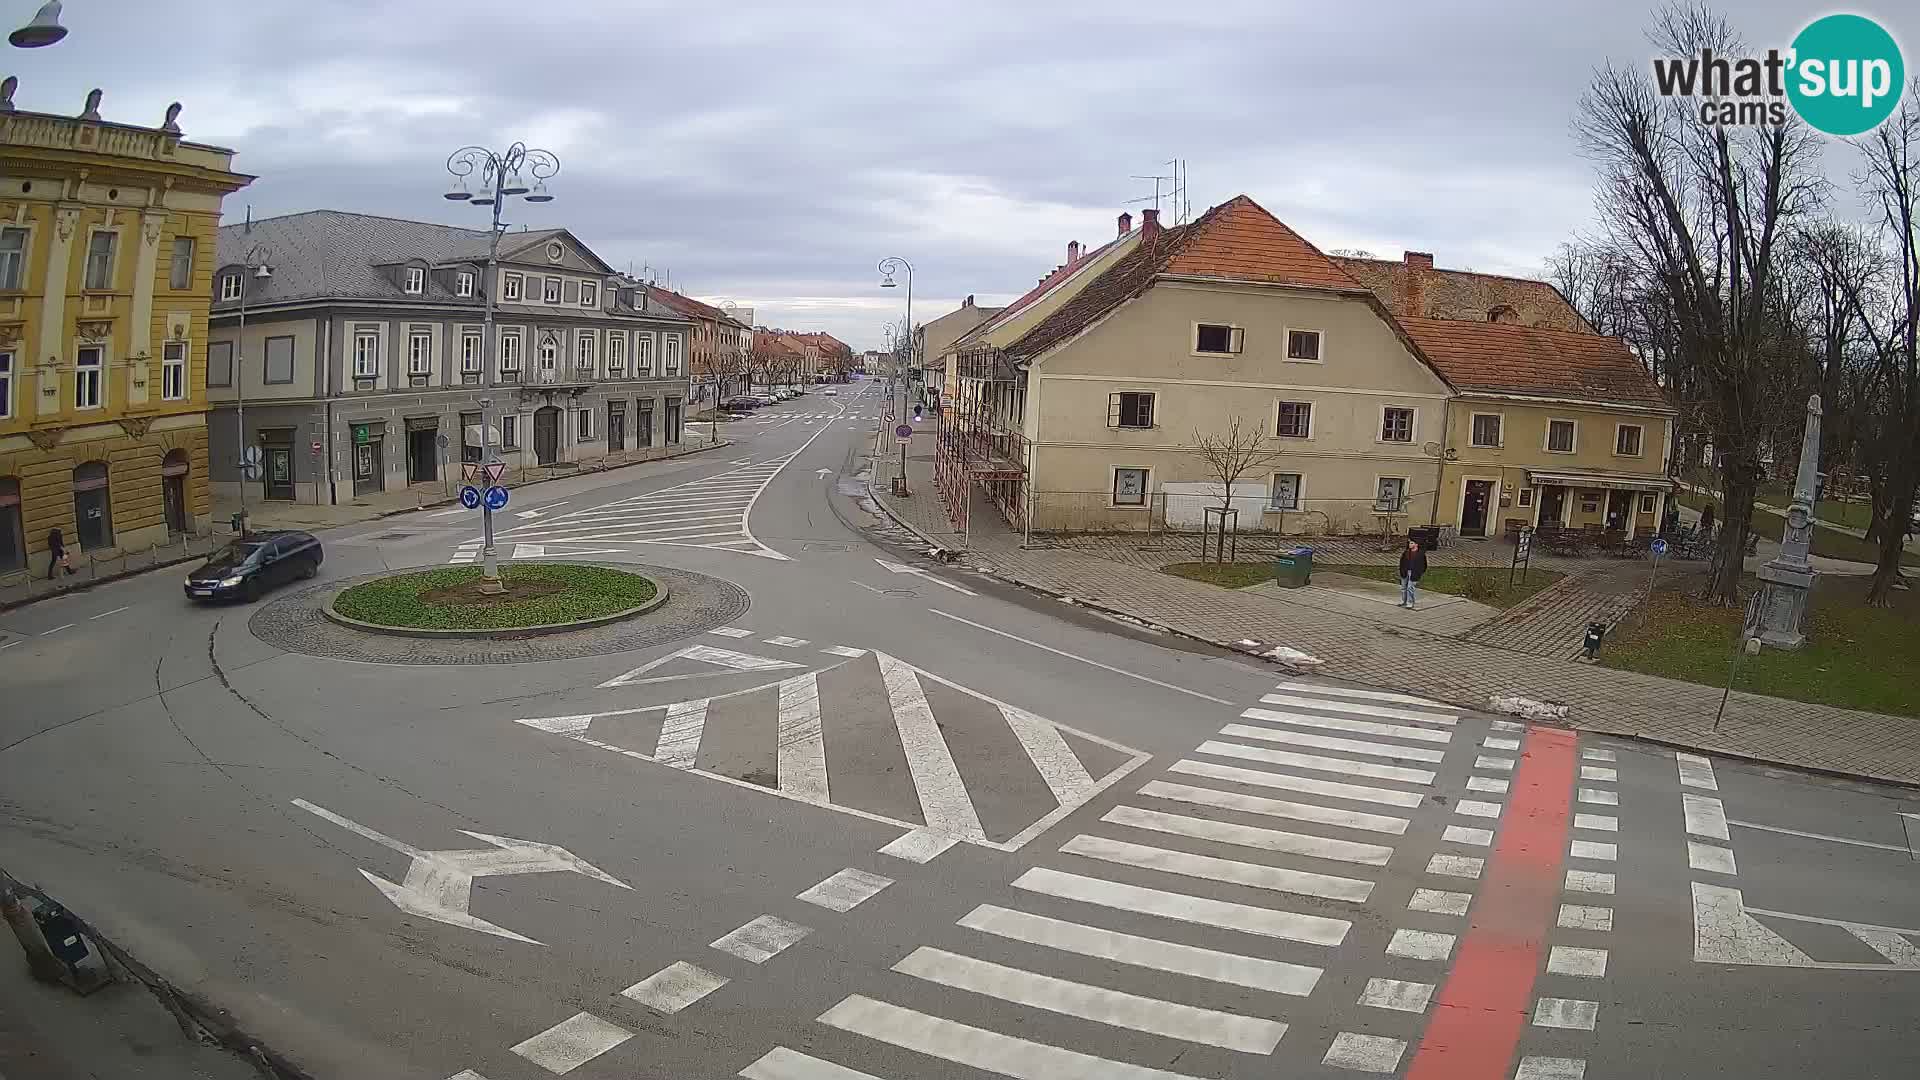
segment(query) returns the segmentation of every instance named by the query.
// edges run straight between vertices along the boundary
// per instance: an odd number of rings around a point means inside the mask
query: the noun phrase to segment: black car
[[[324,559],[322,546],[316,537],[304,532],[286,531],[252,534],[234,541],[210,557],[207,562],[190,573],[183,586],[189,599],[207,599],[241,597],[256,601],[266,589],[300,578],[312,578]]]

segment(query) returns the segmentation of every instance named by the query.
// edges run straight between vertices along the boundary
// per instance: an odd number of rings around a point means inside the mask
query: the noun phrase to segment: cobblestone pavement
[[[1740,692],[1732,693],[1716,727],[1721,688],[1580,664],[1469,641],[1386,627],[1348,616],[1225,590],[1160,573],[1115,573],[1115,562],[1073,548],[1021,549],[1021,538],[996,517],[974,515],[967,561],[976,568],[1023,585],[1148,622],[1197,639],[1244,650],[1241,640],[1258,641],[1260,651],[1281,644],[1319,657],[1325,674],[1485,709],[1490,695],[1513,694],[1568,706],[1568,723],[1583,730],[1637,737],[1768,762],[1920,785],[1920,721]],[[947,546],[958,546],[933,495],[930,457],[915,456],[909,476],[920,493],[903,502],[880,493],[881,503],[907,523]]]
[[[1610,567],[1596,567],[1574,572],[1464,636],[1476,642],[1569,661],[1583,653],[1586,626],[1594,622],[1614,626],[1645,598],[1649,575],[1646,566],[1629,564]]]
[[[324,583],[281,596],[259,608],[249,621],[249,630],[258,638],[281,649],[325,657],[371,663],[443,665],[483,665],[563,660],[637,650],[700,634],[739,618],[751,606],[746,592],[734,584],[702,574],[642,564],[622,563],[613,568],[640,573],[659,582],[669,593],[667,601],[640,618],[590,629],[517,639],[462,639],[445,641],[366,633],[334,623],[325,617],[320,606],[327,595],[353,584],[388,574],[380,574]]]

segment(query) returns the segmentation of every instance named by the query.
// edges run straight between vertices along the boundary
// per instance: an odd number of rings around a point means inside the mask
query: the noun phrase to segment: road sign
[[[481,493],[477,488],[469,484],[462,488],[460,494],[460,501],[463,507],[469,510],[477,509],[481,503]]]
[[[485,504],[490,510],[498,511],[505,508],[509,500],[508,490],[502,487],[492,486],[486,490],[484,497]]]
[[[535,945],[541,942],[476,917],[469,912],[473,880],[477,877],[556,872],[573,872],[624,889],[631,888],[560,846],[464,830],[460,832],[490,846],[476,849],[423,850],[383,834],[302,799],[294,799],[293,804],[332,823],[411,858],[405,877],[399,885],[361,869],[360,873],[404,913]]]
[[[259,447],[254,445],[248,445],[243,448],[241,459],[243,465],[256,466],[261,462],[262,453]]]
[[[257,463],[251,463],[243,466],[241,470],[245,478],[249,480],[259,480],[263,474],[263,468]]]
[[[479,463],[475,462],[462,462],[462,476],[464,481],[469,484],[475,483],[479,475],[480,469]]]
[[[896,419],[895,413],[890,409],[885,413],[884,421],[889,424],[893,423]]]
[[[497,486],[507,470],[506,462],[496,460],[487,463],[484,467],[486,481],[491,486]]]
[[[1668,551],[1668,542],[1663,538],[1655,538],[1650,545],[1650,549],[1652,553],[1656,558],[1665,556]]]
[[[895,431],[896,437],[904,440],[908,440],[913,436],[914,430],[910,424],[903,423],[896,426]]]
[[[449,444],[448,436],[443,433],[436,436],[436,444],[439,449],[446,449]]]
[[[310,452],[315,455],[321,454],[323,447],[321,440],[316,439],[311,442],[310,447]]]

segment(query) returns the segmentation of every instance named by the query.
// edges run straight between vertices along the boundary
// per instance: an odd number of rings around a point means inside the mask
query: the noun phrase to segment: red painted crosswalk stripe
[[[1516,1048],[1525,1023],[1549,928],[1554,926],[1577,767],[1577,735],[1567,731],[1533,728],[1525,738],[1522,761],[1513,778],[1503,826],[1471,911],[1470,928],[1461,942],[1454,967],[1438,995],[1435,1012],[1406,1075],[1406,1080],[1496,1080],[1510,1075]]]

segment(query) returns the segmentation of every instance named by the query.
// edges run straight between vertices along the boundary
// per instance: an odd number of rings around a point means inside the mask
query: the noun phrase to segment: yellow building
[[[157,128],[107,122],[99,114],[100,91],[93,91],[78,117],[19,111],[13,105],[15,78],[0,84],[0,573],[44,572],[50,532],[58,529],[70,549],[102,555],[142,549],[209,526],[205,356],[217,227],[223,198],[254,179],[230,170],[233,151],[183,140],[173,105]]]

